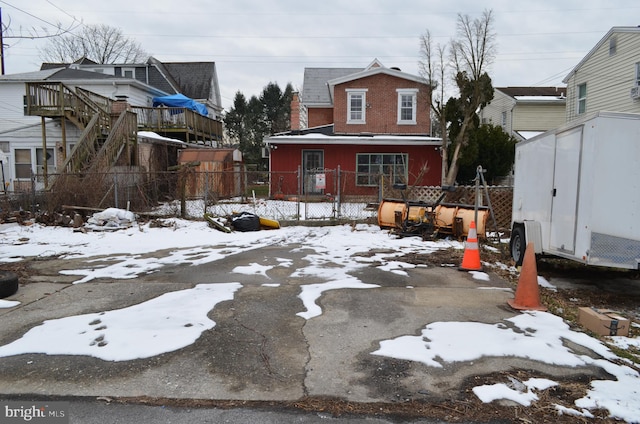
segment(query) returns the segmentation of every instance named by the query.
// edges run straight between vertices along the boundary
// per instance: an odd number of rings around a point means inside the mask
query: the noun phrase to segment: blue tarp
[[[168,95],[170,96],[154,97],[153,100],[153,107],[163,106],[170,107],[174,107],[187,108],[195,111],[204,116],[208,116],[208,111],[205,105],[197,102],[192,99],[181,94]]]

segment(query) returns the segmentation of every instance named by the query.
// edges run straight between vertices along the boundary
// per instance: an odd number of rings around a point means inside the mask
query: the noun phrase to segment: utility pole
[[[2,12],[2,8],[0,8],[0,75],[4,75],[5,73],[4,51],[3,36]]]

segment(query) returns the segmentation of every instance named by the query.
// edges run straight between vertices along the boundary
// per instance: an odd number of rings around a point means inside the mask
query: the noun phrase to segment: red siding
[[[409,185],[439,185],[441,176],[441,158],[439,153],[438,146],[378,146],[356,145],[329,145],[325,144],[307,145],[296,145],[280,144],[275,150],[271,150],[271,158],[272,182],[271,193],[295,194],[298,186],[295,173],[302,162],[302,150],[320,150],[324,152],[324,169],[336,170],[339,166],[342,171],[356,173],[356,153],[404,153],[408,154]],[[356,186],[353,177],[345,180],[349,184],[341,188],[345,195],[357,193],[364,194],[377,194],[377,187],[368,187]],[[425,163],[429,169],[419,181],[415,181]]]

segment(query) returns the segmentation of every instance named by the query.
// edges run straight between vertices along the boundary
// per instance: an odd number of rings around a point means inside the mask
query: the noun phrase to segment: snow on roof
[[[543,131],[517,131],[517,132],[523,139],[527,140],[532,138],[545,132]]]
[[[519,101],[542,102],[551,102],[566,103],[566,97],[562,96],[514,96],[515,99]]]
[[[365,135],[353,136],[331,136],[315,133],[316,134],[272,136],[264,140],[270,144],[315,144],[338,145],[420,145],[441,145],[442,139],[437,137],[423,136],[405,136],[383,135],[375,135],[369,136]]]

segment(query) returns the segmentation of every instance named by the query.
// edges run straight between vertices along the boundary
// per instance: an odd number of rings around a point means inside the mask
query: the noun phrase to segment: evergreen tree
[[[270,135],[290,130],[290,107],[293,91],[292,85],[288,83],[283,93],[277,83],[270,82],[263,90],[260,97],[253,96],[247,101],[245,96],[241,92],[237,92],[234,100],[234,104],[225,115],[224,121],[228,137],[233,145],[237,145],[243,155],[245,163],[257,165],[258,170],[263,170],[267,168],[267,161],[262,159],[262,150],[264,138]]]
[[[514,161],[516,139],[505,132],[500,126],[488,125],[482,125],[470,132],[467,147],[462,154],[459,161],[458,181],[462,184],[471,183],[476,176],[477,167],[480,165],[487,171],[483,174],[485,179],[490,185],[494,183],[501,177],[508,175],[512,168]]]

